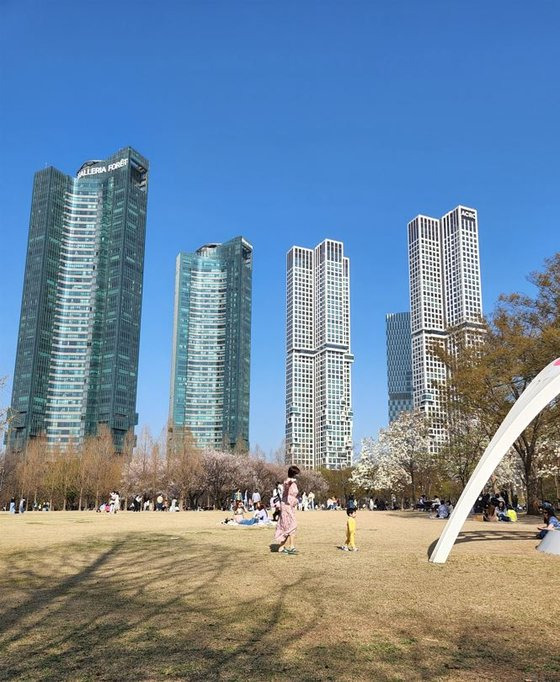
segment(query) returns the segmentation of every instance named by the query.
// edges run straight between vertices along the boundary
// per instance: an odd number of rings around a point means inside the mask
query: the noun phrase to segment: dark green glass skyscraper
[[[173,350],[170,406],[170,424],[174,430],[189,428],[198,446],[247,450],[249,438],[250,349],[251,339],[252,261],[252,246],[241,236],[222,244],[207,244],[193,253],[179,253],[176,265]]]
[[[111,430],[116,446],[121,448],[125,435],[137,424],[136,403],[138,357],[143,278],[147,193],[148,161],[128,146],[105,160],[87,161],[73,178],[52,167],[35,173],[11,410],[12,418],[8,434],[8,447],[21,450],[28,439],[44,433],[50,443],[81,442],[85,436],[96,433],[99,424],[106,424]]]

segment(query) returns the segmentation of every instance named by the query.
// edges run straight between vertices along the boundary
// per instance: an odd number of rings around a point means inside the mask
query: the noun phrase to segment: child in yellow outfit
[[[356,507],[349,507],[347,510],[347,522],[346,543],[340,548],[344,551],[357,551],[357,547],[355,545],[356,519]]]

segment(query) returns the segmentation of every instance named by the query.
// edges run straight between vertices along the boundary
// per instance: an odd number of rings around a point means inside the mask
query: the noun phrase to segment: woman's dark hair
[[[294,465],[295,466],[290,466],[288,470],[288,476],[289,478],[293,478],[299,474],[300,474],[300,468]]]

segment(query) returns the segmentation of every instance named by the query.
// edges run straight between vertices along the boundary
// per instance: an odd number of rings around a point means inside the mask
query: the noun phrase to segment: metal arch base
[[[560,555],[560,531],[556,530],[549,530],[545,536],[537,547],[537,550],[549,554]]]
[[[430,557],[430,562],[444,564],[459,533],[480,492],[496,468],[520,434],[543,409],[560,394],[560,357],[542,370],[528,386],[513,406],[486,449],[460,497]]]

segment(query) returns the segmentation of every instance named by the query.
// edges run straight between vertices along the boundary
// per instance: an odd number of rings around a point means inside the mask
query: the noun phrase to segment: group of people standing
[[[147,511],[169,511],[174,512],[180,510],[177,498],[173,497],[171,501],[161,493],[156,496],[155,505],[149,497],[138,494],[134,496],[130,505],[129,506],[129,510],[134,512]]]
[[[238,508],[240,503],[243,505],[246,511],[255,511],[258,503],[262,502],[261,494],[255,490],[250,494],[246,490],[244,496],[238,488],[233,494],[230,508],[231,512]],[[315,495],[312,491],[300,493],[298,490],[297,501],[297,509],[301,511],[316,510]],[[283,483],[277,482],[273,490],[270,500],[270,508],[274,508],[281,498],[283,493]]]
[[[22,514],[26,511],[27,507],[26,501],[25,497],[21,497],[19,501],[19,506],[16,501],[16,498],[12,497],[9,504],[9,513],[18,513]],[[4,509],[5,511],[5,506]]]
[[[302,495],[298,497],[298,509],[301,511],[315,510],[315,495],[312,491],[308,493],[304,491]]]

